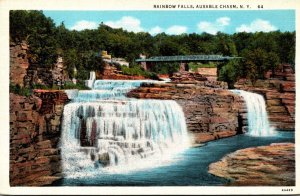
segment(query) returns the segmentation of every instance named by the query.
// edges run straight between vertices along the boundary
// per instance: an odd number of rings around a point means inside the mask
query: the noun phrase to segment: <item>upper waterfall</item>
[[[91,71],[90,73],[90,77],[89,80],[87,80],[85,81],[85,85],[90,88],[93,88],[94,81],[96,80],[96,75],[95,71]]]
[[[242,90],[232,90],[232,92],[236,93],[242,96],[246,103],[247,111],[248,128],[248,132],[250,135],[257,136],[270,136],[274,135],[274,128],[270,126],[269,120],[268,119],[268,115],[266,109],[266,105],[263,96],[255,93],[249,92]]]

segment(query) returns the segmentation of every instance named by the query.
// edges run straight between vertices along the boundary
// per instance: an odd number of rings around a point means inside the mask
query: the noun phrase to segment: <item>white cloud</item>
[[[257,20],[252,21],[249,25],[243,24],[235,29],[237,30],[235,31],[240,32],[258,32],[256,31],[268,32],[277,30],[277,27],[271,24],[269,21],[260,19],[255,19]]]
[[[163,30],[161,27],[157,26],[156,26],[152,28],[151,28],[149,32],[151,35],[155,35],[160,33],[164,31]]]
[[[141,27],[141,23],[139,19],[129,16],[125,16],[120,19],[121,20],[113,21],[108,21],[103,23],[113,28],[122,28],[128,31],[139,32],[143,31],[143,28]]]
[[[222,18],[218,18],[216,21],[216,23],[220,25],[221,26],[225,26],[229,25],[231,19],[228,17],[220,17]]]
[[[86,29],[96,29],[97,27],[98,26],[96,22],[90,21],[82,20],[77,22],[76,21],[75,25],[70,28],[71,30],[75,30],[80,31]]]
[[[187,31],[187,27],[183,26],[175,25],[173,26],[172,26],[167,29],[166,28],[166,33],[169,34],[175,35],[179,35],[183,33],[186,33]]]
[[[230,20],[232,20],[228,17],[221,17],[217,19],[213,22],[203,21],[199,22],[197,26],[199,31],[209,33],[214,35],[218,33],[217,32],[224,30],[224,28],[230,24]]]

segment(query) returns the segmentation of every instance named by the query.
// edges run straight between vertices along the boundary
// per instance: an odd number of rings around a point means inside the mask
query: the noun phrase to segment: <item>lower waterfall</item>
[[[271,127],[268,119],[268,115],[266,109],[266,105],[263,96],[255,93],[249,92],[242,90],[233,90],[231,91],[242,96],[246,103],[247,110],[248,130],[248,134],[255,136],[270,136],[274,135],[274,127]]]
[[[130,99],[125,97],[126,92],[141,85],[144,81],[96,80],[93,85],[93,90],[79,92],[76,98],[64,107],[61,146],[64,176],[73,177],[92,175],[96,175],[97,171],[128,171],[156,166],[169,161],[171,156],[180,152],[190,147],[184,114],[181,108],[175,101],[169,100],[148,100]]]

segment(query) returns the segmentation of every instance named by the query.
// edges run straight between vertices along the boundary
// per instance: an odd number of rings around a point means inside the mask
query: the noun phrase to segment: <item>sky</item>
[[[164,32],[170,35],[178,35],[184,33],[201,33],[205,32],[211,34],[215,34],[219,31],[225,33],[232,34],[238,32],[256,32],[261,31],[265,32],[276,31],[278,30],[282,32],[291,31],[295,30],[295,10],[257,10],[241,11],[233,10],[221,11],[217,10],[185,11],[51,11],[45,11],[44,9],[43,13],[54,20],[55,24],[58,25],[64,22],[65,26],[71,30],[96,29],[101,22],[113,28],[122,28],[128,31],[139,32],[148,32],[153,35]]]

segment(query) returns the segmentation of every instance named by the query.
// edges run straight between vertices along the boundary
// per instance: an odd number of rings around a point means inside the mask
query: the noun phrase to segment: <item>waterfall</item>
[[[253,136],[270,136],[274,135],[274,128],[270,126],[269,120],[268,119],[268,115],[266,109],[266,105],[263,96],[255,93],[249,92],[242,90],[232,90],[233,92],[242,96],[246,103],[247,111],[248,129],[248,133]]]
[[[89,80],[86,80],[85,83],[86,86],[92,89],[93,87],[94,81],[96,80],[96,76],[95,71],[91,71],[90,73],[90,77]]]
[[[125,94],[132,89],[138,87],[144,82],[151,82],[149,81],[104,80],[96,80],[93,85],[93,90],[85,91],[79,91],[77,96],[68,104],[64,108],[61,146],[63,165],[63,171],[66,176],[95,175],[97,171],[118,170],[130,171],[139,168],[152,167],[168,161],[173,155],[182,151],[189,147],[189,140],[184,115],[182,109],[175,101],[169,100],[146,100],[126,98]]]

